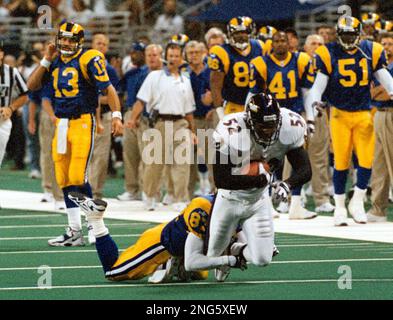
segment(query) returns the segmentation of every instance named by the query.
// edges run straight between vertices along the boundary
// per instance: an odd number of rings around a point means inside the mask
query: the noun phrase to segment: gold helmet
[[[357,18],[349,16],[344,17],[340,18],[336,26],[336,30],[337,34],[338,42],[344,50],[352,50],[356,48],[359,44],[362,30],[362,26],[360,22]]]
[[[56,43],[57,47],[60,51],[62,55],[69,56],[73,55],[81,49],[83,45],[84,41],[84,30],[82,26],[78,24],[71,22],[65,22],[60,25],[57,36]],[[59,42],[63,38],[68,38],[76,42],[74,48],[65,47]]]
[[[258,39],[264,41],[264,42],[269,39],[272,39],[274,34],[277,32],[277,29],[271,26],[267,25],[268,26],[263,26],[259,29],[258,34]]]
[[[393,32],[393,21],[381,20],[375,24],[375,29],[378,33],[379,34],[384,34],[388,33]]]
[[[254,32],[255,26],[253,21],[251,18],[243,16],[239,16],[239,17],[232,18],[229,22],[227,26],[227,29],[228,37],[230,45],[242,51],[246,49],[248,46],[250,42],[250,40]],[[238,33],[236,32],[246,32],[248,35],[248,41],[246,42],[237,42],[234,38],[234,34]]]
[[[178,45],[183,48],[184,48],[187,43],[188,43],[190,39],[189,38],[186,34],[177,34],[172,36],[168,43],[168,45],[173,44]]]
[[[381,20],[380,16],[378,14],[370,12],[362,14],[361,19],[361,20],[364,25],[370,25],[375,26],[376,23]]]

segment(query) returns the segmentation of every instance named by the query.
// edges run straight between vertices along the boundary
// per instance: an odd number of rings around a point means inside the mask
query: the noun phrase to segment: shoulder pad
[[[279,138],[281,143],[285,145],[303,145],[305,136],[307,131],[307,127],[306,122],[302,116],[295,112],[285,108],[281,108],[282,123]]]

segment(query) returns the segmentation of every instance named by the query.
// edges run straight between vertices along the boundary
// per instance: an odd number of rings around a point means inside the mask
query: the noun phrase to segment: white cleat
[[[386,222],[388,221],[386,216],[378,216],[371,214],[373,213],[368,212],[367,215],[367,221],[371,223],[377,223]]]
[[[90,219],[101,219],[103,216],[105,212],[107,206],[106,202],[100,199],[92,199],[80,193],[76,192],[70,192],[68,196],[70,200],[71,200],[80,207],[81,210],[86,214],[86,218],[89,222]]]
[[[42,197],[41,200],[41,202],[47,203],[49,202],[53,202],[54,200],[54,198],[52,194],[47,192],[45,192]]]
[[[163,204],[166,205],[171,205],[174,201],[174,200],[173,196],[167,193],[166,193],[162,201]]]
[[[348,205],[348,210],[351,215],[356,223],[362,224],[366,224],[367,222],[367,216],[364,207],[364,202],[362,201],[356,201],[355,197],[352,197],[352,198]]]
[[[60,236],[53,239],[48,240],[48,244],[51,246],[59,247],[60,246],[68,247],[69,246],[84,246],[85,244],[83,237],[82,230],[77,231],[73,230],[69,227],[66,228],[66,233]]]
[[[231,268],[229,267],[231,266],[222,266],[220,267],[215,269],[214,271],[214,275],[217,282],[224,282],[228,277],[230,273]]]
[[[289,209],[289,219],[293,220],[297,220],[312,219],[318,216],[317,215],[315,212],[308,211],[307,209],[306,209],[300,206],[293,206],[291,205]]]
[[[330,203],[331,202],[327,202],[315,208],[315,211],[318,213],[323,212],[327,212],[329,213],[334,211],[335,210],[335,206]]]
[[[145,207],[147,211],[154,211],[156,207],[156,199],[154,197],[152,198],[147,197],[145,201]]]
[[[170,282],[176,278],[178,277],[179,269],[180,265],[180,261],[179,259],[175,257],[171,257],[166,263],[158,267],[156,271],[148,278],[148,283],[158,284],[161,283],[166,283]]]
[[[130,201],[141,200],[141,198],[136,195],[136,194],[125,191],[123,194],[117,196],[116,198],[121,201]]]
[[[65,202],[63,201],[55,201],[55,205],[54,203],[55,210],[65,210],[66,208]]]
[[[344,207],[343,209],[342,207],[338,208],[336,206],[334,213],[334,225],[337,226],[348,226],[347,218],[348,214],[347,209]]]

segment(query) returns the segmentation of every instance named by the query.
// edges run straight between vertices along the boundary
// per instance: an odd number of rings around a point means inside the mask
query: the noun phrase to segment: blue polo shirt
[[[202,95],[206,93],[207,90],[210,90],[210,70],[206,65],[202,72],[198,75],[193,71],[189,67],[190,78],[196,104],[196,108],[194,112],[194,116],[199,117],[203,117],[212,109],[212,105],[206,107],[202,102]]]
[[[378,101],[372,100],[372,106],[374,106],[378,108],[382,108],[393,107],[393,102],[392,100],[382,101]],[[390,63],[387,67],[387,69],[392,76],[393,76],[393,63]],[[380,84],[375,78],[374,81],[375,86],[379,86]]]
[[[137,68],[132,69],[126,72],[121,82],[121,88],[123,92],[127,92],[126,107],[127,110],[133,109],[132,108],[137,99],[137,94],[143,83],[150,71],[146,64],[144,66]],[[143,115],[148,117],[148,114],[144,108]]]

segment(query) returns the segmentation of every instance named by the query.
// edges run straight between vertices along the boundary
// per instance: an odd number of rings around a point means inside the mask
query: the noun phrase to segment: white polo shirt
[[[191,84],[188,74],[182,72],[178,78],[176,78],[170,74],[166,67],[165,69],[150,72],[144,81],[137,95],[137,99],[143,101],[146,105],[147,113],[154,109],[158,110],[160,114],[177,115],[185,116],[186,114],[191,113],[195,110],[195,101]]]

